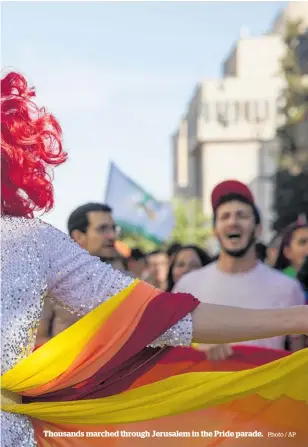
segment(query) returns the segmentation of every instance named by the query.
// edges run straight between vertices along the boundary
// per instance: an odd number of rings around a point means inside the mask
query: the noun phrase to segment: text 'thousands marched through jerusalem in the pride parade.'
[[[264,437],[277,438],[292,438],[296,437],[296,432],[268,432],[264,433],[256,430],[252,432],[236,432],[228,430],[218,431],[220,430],[208,431],[203,430],[199,431],[188,431],[182,432],[177,430],[172,432],[164,432],[152,430],[153,431],[142,431],[138,432],[122,430],[97,432],[93,431],[87,432],[80,431],[76,432],[55,432],[47,430],[43,432],[45,437],[85,437],[92,438],[90,437],[113,438],[148,438],[152,437],[161,438],[172,438],[176,437],[183,438],[188,438],[192,437],[195,438],[199,437],[208,438],[233,438],[237,439],[242,438],[260,438]]]

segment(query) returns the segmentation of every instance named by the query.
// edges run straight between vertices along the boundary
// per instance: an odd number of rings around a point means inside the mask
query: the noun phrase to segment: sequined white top
[[[36,333],[41,315],[44,299],[47,295],[71,311],[79,315],[85,314],[132,283],[132,278],[112,269],[109,265],[102,263],[98,258],[91,256],[62,232],[38,219],[15,218],[6,216],[1,218],[1,312],[2,316],[1,333],[1,361],[2,373],[10,369],[17,363],[31,353],[35,344]],[[2,424],[2,446],[29,447],[35,444],[32,427],[26,417],[4,413]],[[151,346],[190,346],[192,339],[192,325],[191,314],[187,316],[153,342]]]

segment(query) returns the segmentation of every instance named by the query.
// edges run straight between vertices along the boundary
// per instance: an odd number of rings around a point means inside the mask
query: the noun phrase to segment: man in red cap
[[[247,259],[246,254],[256,252],[255,247],[255,243],[261,232],[261,222],[259,213],[254,201],[253,195],[248,187],[239,181],[233,180],[229,180],[218,184],[213,190],[211,199],[214,216],[214,234],[218,239],[222,250],[226,252],[232,258]],[[254,265],[256,261],[254,256],[248,256]]]
[[[174,291],[191,293],[198,297],[201,301],[255,309],[278,307],[284,308],[304,304],[305,300],[303,291],[298,281],[291,279],[261,262],[257,259],[256,248],[256,242],[261,232],[261,222],[259,213],[252,194],[247,186],[237,180],[229,180],[221,183],[214,188],[211,198],[214,216],[214,234],[219,241],[220,249],[218,261],[182,277],[175,287]],[[203,348],[211,359],[223,359],[232,354],[232,346],[203,345]],[[275,349],[284,349],[285,343],[285,337],[276,337],[271,339],[245,342],[245,344]],[[304,337],[291,337],[291,349],[295,350],[304,347]]]

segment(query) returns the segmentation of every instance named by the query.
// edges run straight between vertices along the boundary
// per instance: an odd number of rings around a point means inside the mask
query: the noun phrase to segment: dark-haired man
[[[79,207],[70,214],[68,221],[68,230],[70,235],[80,246],[88,251],[91,255],[100,257],[104,261],[108,262],[112,264],[113,259],[118,257],[115,247],[115,242],[118,235],[117,227],[112,216],[112,210],[107,204],[93,203],[89,203]]]
[[[174,291],[191,293],[202,301],[217,304],[256,309],[260,309],[280,307],[285,308],[297,305],[303,305],[305,301],[303,292],[299,282],[286,276],[257,260],[256,243],[261,231],[260,216],[251,192],[246,185],[236,181],[227,181],[217,185],[212,194],[212,204],[214,216],[214,234],[220,243],[220,251],[218,261],[207,266],[185,275],[177,284]],[[284,349],[285,343],[285,337],[276,337],[270,339],[245,342],[245,344],[276,349]],[[211,359],[223,359],[232,354],[231,346],[222,345],[218,346],[203,346]],[[291,337],[290,349],[295,350],[303,347],[304,337]]]

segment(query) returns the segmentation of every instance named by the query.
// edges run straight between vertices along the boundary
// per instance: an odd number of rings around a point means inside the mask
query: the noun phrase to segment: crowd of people
[[[165,248],[146,253],[139,248],[132,248],[128,256],[123,256],[117,248],[120,236],[120,232],[113,218],[111,207],[107,204],[89,203],[79,207],[71,213],[68,219],[68,232],[71,238],[92,255],[99,257],[101,261],[110,264],[115,268],[134,278],[140,278],[161,290],[167,291],[192,293],[202,301],[217,304],[222,304],[255,309],[261,308],[290,307],[308,303],[308,223],[301,217],[281,233],[275,234],[267,246],[259,242],[262,230],[262,219],[250,191],[246,185],[236,181],[226,181],[217,186],[212,195],[213,215],[213,230],[220,246],[220,252],[215,256],[211,256],[205,249],[194,244],[186,245],[176,242]],[[40,345],[59,333],[79,319],[47,298],[37,338],[37,344]],[[287,349],[293,351],[303,348],[306,344],[304,336],[288,336],[244,343],[275,349]],[[232,347],[223,345],[217,346],[198,345],[198,349],[204,350],[209,358],[225,358],[232,354]],[[248,219],[251,213],[255,216],[253,225]]]

